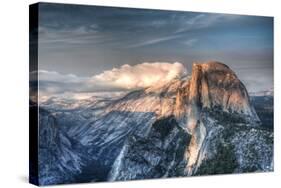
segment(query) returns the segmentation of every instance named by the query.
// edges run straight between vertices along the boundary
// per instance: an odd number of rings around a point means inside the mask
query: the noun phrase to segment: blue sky
[[[125,64],[132,66],[146,62],[179,62],[185,66],[188,72],[191,72],[191,66],[193,62],[198,62],[212,60],[220,61],[230,66],[238,75],[250,91],[254,91],[268,89],[273,87],[273,18],[267,17],[187,12],[118,8],[107,7],[54,4],[44,4],[40,5],[39,28],[39,68],[48,71],[55,71],[61,74],[73,74],[80,77],[88,77],[99,74],[105,71],[120,67]]]

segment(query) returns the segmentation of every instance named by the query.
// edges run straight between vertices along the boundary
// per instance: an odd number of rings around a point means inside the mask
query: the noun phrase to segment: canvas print
[[[93,6],[64,4],[38,3],[30,6],[30,166],[30,182],[37,185],[44,185],[95,182],[104,182],[226,174],[233,174],[255,172],[270,172],[274,170],[273,153],[274,128],[273,123],[273,17],[196,12]]]

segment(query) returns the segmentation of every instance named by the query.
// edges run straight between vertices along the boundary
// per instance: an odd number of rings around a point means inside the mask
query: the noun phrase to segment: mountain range
[[[228,66],[219,62],[193,63],[191,75],[180,78],[176,78],[165,84],[160,83],[147,88],[126,92],[122,95],[108,96],[93,96],[89,99],[79,100],[60,98],[51,98],[39,104],[39,184],[44,185],[64,183],[103,181],[114,181],[172,177],[253,172],[273,171],[273,95],[266,95],[250,96],[245,86]]]

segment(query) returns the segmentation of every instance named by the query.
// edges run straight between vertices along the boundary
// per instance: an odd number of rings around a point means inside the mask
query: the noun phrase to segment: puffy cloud
[[[111,85],[115,87],[126,89],[132,89],[150,87],[148,86],[154,85],[160,82],[164,83],[168,82],[176,77],[180,77],[186,74],[187,72],[185,68],[182,64],[177,62],[175,63],[170,63],[157,62],[153,63],[146,63],[138,64],[133,66],[126,64],[120,67],[119,69],[115,68],[111,70],[105,71],[101,74],[92,77],[92,81],[98,81],[107,85]]]
[[[39,89],[41,95],[50,95],[73,92],[74,93],[92,92],[111,91],[116,91],[131,90],[143,88],[151,86],[159,83],[164,84],[168,82],[177,77],[180,77],[186,75],[187,71],[185,67],[181,63],[175,62],[176,63],[161,62],[147,63],[147,62],[131,66],[127,64],[123,65],[119,68],[114,68],[110,70],[104,71],[103,73],[89,77],[80,77],[73,74],[61,74],[54,71],[38,70],[39,80]],[[34,80],[37,72],[32,72],[30,75],[30,81]]]

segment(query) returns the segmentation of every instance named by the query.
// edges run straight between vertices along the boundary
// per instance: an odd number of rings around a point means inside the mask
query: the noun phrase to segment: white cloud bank
[[[119,68],[114,68],[111,70],[104,71],[103,73],[89,77],[79,77],[75,75],[71,74],[61,74],[57,72],[52,71],[40,70],[38,71],[39,79],[40,80],[39,85],[40,95],[52,95],[72,92],[75,93],[90,92],[111,91],[132,90],[137,89],[144,88],[161,83],[164,84],[168,82],[177,77],[181,77],[187,74],[187,70],[182,64],[177,62],[173,63],[163,62],[154,62],[152,63],[143,63],[135,65],[129,65],[127,64],[123,65]],[[36,71],[30,74],[31,81],[36,73]]]
[[[114,87],[125,89],[130,89],[143,88],[151,86],[156,84],[160,82],[162,83],[166,83],[175,78],[179,76],[183,76],[187,72],[185,68],[182,64],[177,62],[175,63],[170,63],[157,62],[153,63],[146,63],[138,64],[133,66],[126,64],[117,69],[115,68],[111,70],[105,71],[98,75],[92,77],[92,81],[97,82],[103,83],[106,85],[111,85]]]

